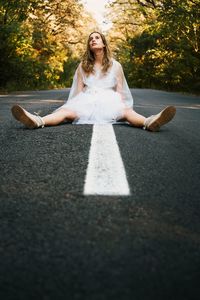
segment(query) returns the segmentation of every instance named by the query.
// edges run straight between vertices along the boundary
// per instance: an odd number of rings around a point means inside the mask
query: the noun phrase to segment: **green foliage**
[[[109,15],[113,22],[113,27],[110,33],[110,40],[117,59],[122,63],[130,86],[157,88],[200,93],[200,9],[199,0],[115,0],[111,2],[111,14]],[[89,28],[94,21],[91,16],[85,14],[83,7],[78,0],[0,0],[0,89],[35,89],[59,87],[71,85],[74,70],[78,64],[83,48],[83,44]]]
[[[124,31],[126,26],[129,33],[129,38],[118,44],[118,48],[116,52],[117,56],[124,66],[128,79],[130,85],[138,87],[161,88],[169,90],[192,92],[200,92],[200,9],[198,1],[182,0],[165,0],[161,1],[143,1],[146,6],[142,6],[145,11],[145,18],[142,23],[138,21],[138,27],[131,31],[130,24],[124,25]],[[156,4],[153,9],[149,7],[150,2]],[[135,7],[136,3],[141,1],[133,1],[131,5]]]
[[[71,82],[71,70],[77,62],[77,57],[82,48],[84,34],[83,32],[87,27],[87,22],[91,21],[90,17],[84,13],[83,7],[77,0],[66,0],[62,1],[58,0],[16,0],[6,1],[0,0],[0,89],[16,90],[49,88],[65,86]],[[67,75],[67,82],[65,77]],[[85,21],[83,22],[80,17]]]
[[[74,58],[72,59],[68,59],[64,64],[64,70],[62,74],[60,80],[61,78],[61,82],[65,80],[66,82],[66,86],[70,87],[72,83],[74,74],[76,72],[73,72],[77,69],[79,62],[80,64],[80,60],[78,58]]]

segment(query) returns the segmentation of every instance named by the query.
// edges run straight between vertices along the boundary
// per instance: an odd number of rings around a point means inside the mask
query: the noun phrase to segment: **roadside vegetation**
[[[200,93],[200,4],[199,0],[163,0],[159,1],[155,0],[114,0],[110,5],[110,16],[114,24],[113,28],[110,32],[110,39],[117,58],[123,64],[130,86],[145,88],[155,88],[176,91],[180,91]]]
[[[89,14],[85,12],[83,5],[79,1],[73,0],[11,0],[0,0],[0,90],[7,90],[43,89],[68,86],[71,84],[71,80],[72,74],[79,60],[80,54],[83,49],[88,32],[87,28],[96,23]]]
[[[153,88],[193,93],[200,93],[200,7],[199,0],[112,0],[108,6],[108,19],[112,20],[113,26],[107,34],[115,56],[122,64],[130,87]],[[0,91],[6,91],[32,89],[46,89],[60,87],[70,87],[74,70],[79,61],[85,45],[86,37],[91,30],[98,27],[91,15],[87,13],[79,0],[43,0],[0,0]]]

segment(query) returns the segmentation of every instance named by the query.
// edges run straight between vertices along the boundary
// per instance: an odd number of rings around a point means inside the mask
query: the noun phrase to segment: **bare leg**
[[[77,117],[76,113],[67,109],[63,108],[60,109],[50,114],[43,117],[42,116],[42,121],[43,119],[45,125],[50,126],[54,126],[59,124],[66,120],[72,121]]]
[[[135,112],[134,110],[130,109],[126,109],[124,113],[124,115],[123,119],[127,120],[130,124],[135,126],[136,127],[143,127],[146,120],[147,119],[143,116]]]
[[[54,112],[50,114],[43,117],[37,116],[32,114],[27,111],[22,107],[16,104],[11,109],[14,118],[23,124],[28,128],[32,129],[35,128],[44,127],[45,125],[50,126],[54,126],[59,124],[66,120],[72,121],[77,118],[77,117],[76,113],[67,109],[63,108],[61,108]]]
[[[130,109],[126,109],[124,112],[124,119],[128,121],[131,125],[138,127],[140,127],[146,129],[150,131],[159,131],[160,127],[166,124],[170,121],[172,120],[176,113],[176,108],[173,106],[167,106],[167,107],[162,110],[162,111],[155,115],[153,115],[147,118],[135,112],[134,110]]]

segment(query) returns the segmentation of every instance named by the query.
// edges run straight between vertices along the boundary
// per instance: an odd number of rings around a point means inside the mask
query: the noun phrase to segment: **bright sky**
[[[100,26],[102,30],[106,30],[110,28],[111,24],[106,24],[105,21],[104,16],[103,16],[105,12],[106,11],[105,6],[109,1],[110,0],[83,0],[83,3],[86,9],[91,13],[92,13],[93,17],[96,19]]]

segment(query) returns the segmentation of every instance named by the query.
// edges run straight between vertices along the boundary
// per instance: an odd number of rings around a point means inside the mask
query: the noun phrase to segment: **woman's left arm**
[[[117,62],[116,73],[116,82],[117,80],[116,87],[116,91],[121,95],[121,99],[124,104],[125,104],[127,108],[132,108],[133,106],[133,98],[132,96],[129,88],[124,74],[123,69],[120,63]]]
[[[121,64],[118,63],[117,69],[116,72],[116,82],[117,80],[116,88],[116,92],[118,92],[121,96],[122,101],[124,102],[123,86],[124,80],[124,75],[123,70]]]

